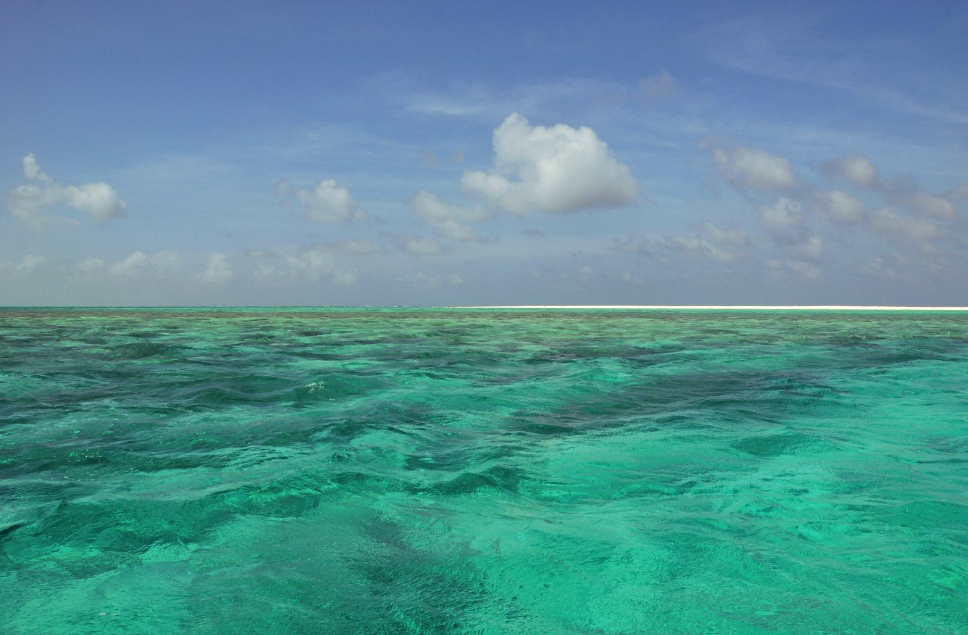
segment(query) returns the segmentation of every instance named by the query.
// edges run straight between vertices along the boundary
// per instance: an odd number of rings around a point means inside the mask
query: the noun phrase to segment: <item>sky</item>
[[[815,304],[968,305],[968,2],[890,2],[326,2],[6,2],[0,8],[0,305],[477,305],[500,304]]]

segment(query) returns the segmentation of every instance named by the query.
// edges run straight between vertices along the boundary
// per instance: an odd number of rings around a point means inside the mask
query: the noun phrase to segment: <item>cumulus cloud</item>
[[[178,268],[180,259],[177,253],[165,250],[150,255],[138,250],[125,259],[106,266],[107,271],[113,275],[129,278],[165,278],[171,276]],[[79,269],[85,262],[89,266],[99,259],[90,259],[78,264]]]
[[[587,127],[573,128],[562,123],[551,127],[533,126],[521,114],[513,113],[493,133],[495,164],[490,172],[466,171],[460,185],[468,193],[479,197],[489,204],[515,214],[522,214],[534,210],[553,212],[571,212],[580,210],[623,206],[633,203],[638,193],[638,183],[627,167],[614,159],[606,143],[599,139],[595,131]]]
[[[0,259],[0,273],[6,274],[23,275],[31,273],[47,261],[43,256],[27,254],[19,262]]]
[[[75,268],[80,272],[85,274],[89,274],[101,271],[105,268],[106,265],[104,260],[96,257],[90,257],[75,264]]]
[[[837,190],[818,194],[821,205],[827,216],[831,220],[838,223],[849,224],[858,223],[864,220],[866,213],[864,204],[859,200],[845,192]]]
[[[904,253],[896,251],[886,255],[874,257],[861,267],[861,272],[875,276],[890,279],[910,279],[917,271],[919,262],[914,261]],[[932,270],[934,265],[928,264],[927,269]]]
[[[782,196],[771,205],[760,205],[759,210],[759,221],[775,244],[779,245],[787,254],[801,260],[809,260],[818,261],[822,259],[824,251],[822,237],[816,234],[808,235],[803,205],[799,202]],[[834,195],[835,204],[848,204],[851,202]],[[784,268],[805,269],[799,265],[785,263]],[[830,203],[829,196],[826,201]]]
[[[918,183],[901,181],[895,182],[882,180],[877,169],[867,157],[853,153],[827,162],[823,166],[823,172],[829,176],[841,177],[859,187],[876,190],[885,196],[892,204],[903,207],[920,215],[947,220],[955,219],[955,207],[952,194],[957,193],[957,189],[948,192],[941,196],[932,195],[922,191]]]
[[[764,150],[739,146],[731,151],[721,148],[713,148],[713,159],[721,176],[736,188],[741,190],[772,191],[791,189],[798,184],[790,163],[786,158],[772,155]]]
[[[730,263],[744,256],[751,243],[748,233],[741,228],[723,229],[709,223],[703,223],[697,226],[695,234],[687,234],[670,236],[665,239],[668,244],[679,251],[703,257],[721,263]]]
[[[328,278],[338,285],[345,286],[351,286],[357,283],[357,275],[352,271],[342,267],[333,253],[321,247],[312,247],[286,254],[285,259],[293,275],[307,278],[314,281],[324,278]]]
[[[404,233],[394,236],[401,249],[413,255],[422,256],[439,255],[448,251],[447,247],[430,237],[413,235]]]
[[[258,282],[263,283],[275,280],[283,275],[274,266],[268,265],[259,265],[253,272],[252,277]]]
[[[702,223],[692,227],[693,233],[666,236],[659,240],[652,240],[634,233],[625,239],[614,240],[613,250],[646,255],[661,263],[669,262],[671,252],[677,252],[710,260],[721,263],[730,263],[746,256],[752,243],[748,233],[743,228],[721,228],[709,223]]]
[[[97,222],[104,222],[110,219],[122,216],[127,213],[127,205],[109,184],[102,182],[95,182],[78,185],[59,185],[48,175],[42,171],[33,153],[25,156],[22,161],[24,177],[35,182],[18,185],[11,193],[8,200],[8,207],[12,214],[23,225],[36,230],[47,230],[54,220],[49,213],[52,208],[63,206],[87,213]]]
[[[22,160],[24,176],[30,180],[35,180],[44,183],[53,183],[53,179],[48,175],[42,171],[33,153],[28,153]]]
[[[441,237],[452,240],[468,242],[479,240],[475,230],[467,223],[486,219],[487,213],[482,207],[464,208],[444,203],[432,194],[421,190],[410,200],[410,205],[415,214],[419,217]]]
[[[823,172],[830,176],[843,178],[855,185],[862,188],[872,188],[880,184],[878,170],[867,157],[851,153],[851,154],[828,161],[822,167]]]
[[[294,193],[296,197],[301,203],[306,216],[313,220],[332,223],[352,223],[366,219],[368,215],[353,198],[345,187],[340,186],[335,180],[327,179],[319,181],[313,189],[297,189]],[[291,184],[288,179],[281,179],[273,188],[274,193],[285,200],[291,188]]]
[[[699,233],[718,245],[734,248],[744,248],[749,246],[751,242],[748,234],[746,230],[741,228],[730,228],[724,229],[707,222],[698,225],[698,229]]]
[[[793,244],[788,247],[788,251],[790,254],[804,259],[818,261],[823,258],[824,250],[822,237],[818,235],[812,235],[805,238],[801,241]]]
[[[804,222],[804,216],[801,204],[797,201],[782,196],[771,205],[761,205],[759,209],[759,216],[760,222],[764,229],[776,240],[783,242],[795,241],[802,236],[802,226]]]
[[[246,250],[245,256],[262,261],[252,272],[253,279],[261,283],[267,283],[288,276],[316,281],[326,278],[341,286],[352,286],[358,281],[356,272],[346,266],[341,256],[346,255],[370,255],[383,253],[383,248],[376,243],[355,239],[348,239],[293,249],[278,255],[289,268],[275,266],[263,261],[277,258],[277,254],[269,250],[254,249]]]
[[[160,251],[154,254],[147,254],[141,251],[135,251],[125,259],[109,263],[100,258],[90,257],[74,264],[74,269],[81,274],[90,275],[102,273],[107,275],[133,279],[143,279],[147,278],[162,279],[168,278],[178,271],[180,259],[177,253],[170,251]]]
[[[651,252],[650,248],[652,243],[649,239],[637,233],[634,233],[626,239],[615,239],[613,248],[617,251],[629,253],[646,254]]]
[[[222,253],[213,253],[209,258],[206,269],[195,278],[200,282],[214,285],[223,284],[228,281],[233,277],[233,273],[227,259],[226,255]]]
[[[685,252],[703,256],[716,261],[726,263],[731,262],[737,258],[737,254],[723,249],[700,237],[692,235],[675,235],[667,238],[668,243],[679,250]]]
[[[905,202],[907,207],[919,214],[951,221],[955,216],[955,208],[952,202],[942,197],[932,195],[922,192],[916,192],[906,197]]]
[[[924,251],[934,251],[933,241],[940,237],[940,228],[933,222],[925,219],[906,217],[886,208],[875,211],[871,214],[870,223],[872,228],[897,242],[909,242],[917,244]]]

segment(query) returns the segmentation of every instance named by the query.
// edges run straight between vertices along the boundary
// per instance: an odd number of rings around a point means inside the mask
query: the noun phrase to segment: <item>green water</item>
[[[7,634],[342,633],[593,634],[685,633],[968,633],[968,316],[948,313],[632,311],[310,310],[46,310],[0,309],[0,632]]]

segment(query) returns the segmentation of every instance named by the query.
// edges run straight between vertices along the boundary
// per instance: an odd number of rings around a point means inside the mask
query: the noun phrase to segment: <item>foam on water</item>
[[[949,312],[865,312],[371,309],[129,310],[7,309],[0,316],[0,633],[959,633],[968,621],[968,315]]]

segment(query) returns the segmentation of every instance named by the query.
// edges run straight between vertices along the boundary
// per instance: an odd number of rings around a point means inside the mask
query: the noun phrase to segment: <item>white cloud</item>
[[[821,201],[821,204],[826,212],[828,217],[835,222],[847,224],[860,222],[866,217],[866,212],[864,204],[859,200],[845,192],[837,190],[826,193],[822,193],[818,195]]]
[[[328,276],[336,269],[336,260],[333,254],[329,253],[317,248],[312,248],[299,252],[286,254],[285,259],[293,272],[299,274],[304,275],[309,278],[315,280],[324,275]]]
[[[699,232],[713,242],[723,246],[737,248],[748,247],[751,241],[746,230],[741,228],[724,229],[708,223],[703,223],[698,226]]]
[[[209,259],[206,269],[195,278],[200,282],[208,284],[223,284],[228,281],[233,277],[233,273],[224,253],[212,253]]]
[[[665,239],[668,244],[679,251],[700,256],[722,263],[730,263],[744,256],[751,242],[748,233],[741,228],[731,229],[723,229],[709,223],[704,223],[698,226],[695,234],[689,234],[670,236]]]
[[[307,217],[313,220],[334,223],[351,223],[365,219],[367,214],[352,197],[347,189],[341,186],[333,179],[322,180],[311,190],[300,189],[295,191],[295,195],[301,202]],[[283,187],[278,187],[283,181],[279,181],[273,191],[286,193],[289,187],[288,183]]]
[[[614,239],[614,250],[629,253],[651,253],[651,242],[648,238],[636,233],[630,236],[626,239]]]
[[[773,238],[782,241],[796,240],[802,233],[802,226],[804,218],[801,203],[782,196],[771,205],[761,205],[759,209],[760,223]]]
[[[759,210],[759,217],[761,225],[767,232],[774,243],[780,245],[785,252],[797,258],[818,261],[823,258],[823,241],[820,235],[808,235],[803,208],[800,202],[782,196],[771,205],[760,205]],[[814,275],[805,275],[805,267],[785,262],[783,268],[804,269],[798,273],[812,279]],[[839,202],[844,203],[840,196],[833,198]]]
[[[45,258],[41,256],[28,254],[23,257],[19,262],[0,260],[0,273],[9,273],[17,275],[22,275],[31,273],[46,262]]]
[[[875,276],[890,279],[902,279],[910,275],[912,271],[911,262],[908,257],[900,253],[895,252],[885,258],[880,256],[873,258],[859,269],[864,273]]]
[[[432,194],[421,190],[413,198],[410,203],[412,210],[419,217],[441,237],[453,240],[469,242],[478,240],[478,236],[472,227],[466,223],[484,219],[488,215],[482,207],[464,208],[444,203]]]
[[[42,171],[33,153],[28,153],[22,160],[23,169],[24,175],[27,179],[39,181],[45,183],[52,183],[53,179],[48,175]]]
[[[722,148],[714,148],[713,159],[720,174],[733,186],[741,190],[773,191],[791,189],[798,184],[790,164],[786,158],[772,155],[761,149],[756,149],[739,146],[730,152]]]
[[[824,251],[822,237],[818,235],[812,235],[799,242],[792,245],[788,248],[789,253],[798,257],[810,260],[818,261],[822,259]]]
[[[692,227],[694,233],[667,236],[659,240],[654,241],[638,234],[632,234],[626,239],[614,239],[614,250],[623,252],[644,254],[661,263],[669,262],[669,251],[675,251],[723,263],[733,262],[745,256],[751,245],[749,234],[743,228],[721,228],[707,222]]]
[[[180,261],[178,254],[171,251],[163,251],[150,255],[140,251],[136,251],[123,260],[108,265],[102,260],[98,258],[89,258],[76,264],[75,268],[84,273],[95,273],[105,269],[111,275],[128,278],[166,278],[171,276],[178,268]]]
[[[25,226],[35,230],[44,231],[52,224],[53,220],[46,212],[47,208],[52,207],[62,202],[63,198],[59,189],[41,187],[34,184],[24,184],[16,187],[12,192],[8,200],[8,208],[16,219]]]
[[[126,202],[122,201],[114,190],[109,184],[102,182],[97,182],[76,186],[69,186],[65,187],[65,201],[68,206],[88,213],[96,220],[102,222],[112,218],[124,215],[127,210]]]
[[[55,221],[48,213],[51,208],[62,205],[88,214],[98,223],[127,214],[127,205],[110,185],[104,182],[95,182],[78,185],[59,185],[48,175],[42,171],[33,154],[28,154],[23,159],[23,171],[26,178],[37,182],[19,185],[12,191],[8,200],[8,207],[15,218],[25,226],[42,231],[47,229]]]
[[[103,270],[105,267],[105,263],[103,259],[92,257],[88,258],[75,264],[75,268],[82,273],[89,274]]]
[[[293,275],[302,276],[314,281],[324,278],[328,278],[337,284],[343,286],[352,286],[358,281],[355,273],[340,266],[334,254],[322,247],[312,247],[286,254],[285,259]]]
[[[950,201],[944,198],[932,195],[922,192],[917,192],[907,197],[905,202],[908,207],[917,213],[927,216],[950,220],[955,217],[955,211],[954,204]]]
[[[792,260],[787,263],[787,265],[790,269],[801,276],[807,279],[816,280],[821,277],[821,272],[819,268],[812,264],[797,260]]]
[[[490,204],[515,214],[521,214],[534,210],[561,212],[629,205],[635,200],[639,186],[628,167],[613,159],[607,145],[588,127],[575,128],[562,124],[549,127],[533,126],[521,115],[513,113],[494,131],[493,140],[495,163],[491,172],[466,171],[460,184],[466,192],[481,198]]]
[[[667,238],[667,242],[678,250],[685,252],[703,256],[718,262],[726,263],[734,261],[739,255],[723,249],[700,237],[692,235],[678,235]]]
[[[430,237],[421,236],[417,236],[409,234],[400,234],[395,236],[395,238],[402,249],[414,255],[420,256],[437,255],[444,253],[449,250],[442,244]]]
[[[829,161],[822,166],[825,174],[843,178],[859,187],[877,190],[887,197],[893,204],[904,207],[920,215],[948,220],[954,219],[955,213],[954,197],[957,193],[957,188],[940,196],[931,195],[922,191],[916,183],[892,183],[882,181],[877,169],[867,157],[852,154]],[[858,210],[859,202],[853,199],[852,207],[854,211],[848,212],[853,222],[860,219]],[[832,220],[843,220],[832,213]],[[831,211],[838,205],[833,204]],[[843,192],[840,196],[847,197]],[[840,209],[845,209],[841,204]]]
[[[283,275],[273,266],[269,265],[260,265],[254,270],[252,275],[255,280],[262,283],[272,281]]]
[[[376,243],[355,239],[318,244],[293,250],[279,255],[288,266],[288,271],[267,263],[258,265],[251,274],[253,279],[262,284],[278,280],[288,274],[293,277],[317,281],[324,278],[342,286],[352,286],[358,282],[357,273],[342,263],[340,255],[370,255],[383,253],[383,248]],[[276,258],[277,254],[269,250],[251,249],[246,251],[245,255],[251,258],[263,260]]]
[[[870,223],[875,230],[897,241],[904,242],[913,242],[919,245],[925,251],[933,251],[933,241],[940,237],[940,228],[933,222],[925,219],[904,217],[888,209],[881,209],[872,213]]]
[[[868,158],[853,153],[827,162],[823,166],[823,170],[826,174],[844,178],[858,187],[871,188],[879,185],[879,177],[878,170]]]

